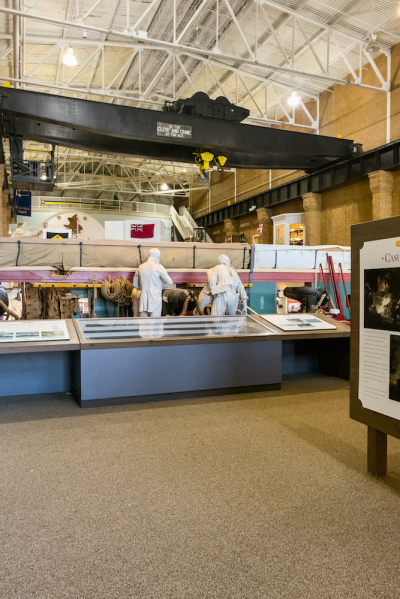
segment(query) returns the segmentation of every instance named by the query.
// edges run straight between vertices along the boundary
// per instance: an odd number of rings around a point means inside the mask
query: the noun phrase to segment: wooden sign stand
[[[363,247],[365,242],[400,237],[400,216],[351,226],[352,269],[351,274],[351,307],[352,311],[351,334],[350,388],[350,414],[351,418],[367,425],[368,429],[367,458],[367,468],[369,473],[380,477],[387,475],[387,434],[400,439],[400,420],[364,408],[359,398],[360,305],[361,294],[365,291],[360,289],[360,251]]]

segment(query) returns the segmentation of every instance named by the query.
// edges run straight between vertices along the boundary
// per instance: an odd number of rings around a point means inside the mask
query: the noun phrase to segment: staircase
[[[179,207],[179,214],[173,206],[171,206],[171,219],[174,225],[184,240],[189,239],[196,240],[195,229],[200,229],[186,207]],[[204,230],[204,243],[213,243],[211,237]]]

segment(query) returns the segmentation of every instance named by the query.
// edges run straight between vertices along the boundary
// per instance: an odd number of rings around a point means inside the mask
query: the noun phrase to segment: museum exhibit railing
[[[50,209],[60,210],[73,209],[86,211],[91,210],[113,211],[120,212],[164,217],[169,219],[171,215],[171,206],[167,204],[148,202],[141,202],[127,201],[123,200],[83,198],[63,196],[64,197],[40,196],[32,196],[32,209],[35,211],[47,211]]]

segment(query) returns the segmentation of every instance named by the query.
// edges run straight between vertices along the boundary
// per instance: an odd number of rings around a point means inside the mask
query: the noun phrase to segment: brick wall
[[[208,210],[208,192],[200,190],[192,192],[191,199],[184,202],[176,203],[175,207],[183,204],[188,207],[190,202],[190,209],[193,216],[197,218],[208,212],[227,206],[229,202],[234,205],[236,197],[236,201],[240,201],[262,192],[270,188],[270,170],[244,169],[236,170],[236,196],[235,195],[235,174],[230,172],[219,173],[215,170],[210,175],[210,210]],[[285,182],[303,175],[302,171],[271,170],[271,187],[284,184]]]
[[[400,111],[400,44],[398,44],[392,48],[391,55],[391,91],[390,95],[391,109],[390,113],[391,115],[391,140],[395,140],[400,139],[400,117],[399,119]]]
[[[326,192],[322,193],[322,244],[336,244],[350,246],[351,241],[350,236],[350,229],[351,225],[372,220],[372,196],[368,180],[353,184],[330,190]]]
[[[335,136],[340,135],[362,144],[365,151],[385,144],[387,140],[387,96],[383,92],[350,86],[337,84],[320,95],[320,135]],[[350,225],[372,220],[372,197],[369,181],[364,181],[330,190],[322,194],[321,237],[324,244],[334,244],[350,245]],[[213,172],[211,179],[209,205],[208,209],[208,195],[204,192],[193,192],[191,200],[191,210],[195,217],[235,202],[235,177],[233,173],[222,174]],[[240,201],[269,188],[271,176],[272,188],[304,174],[302,172],[258,170],[247,169],[236,171],[236,201]],[[400,43],[392,48],[391,71],[390,140],[400,139]],[[239,230],[244,232],[246,241],[251,242],[258,225],[256,213],[249,213],[239,219]],[[273,207],[273,215],[284,213],[304,211],[301,199]],[[393,190],[393,214],[400,214],[400,172],[395,172]],[[363,84],[378,85],[378,79],[371,65],[367,64],[363,68]],[[224,223],[209,228],[215,242],[224,240]],[[385,76],[385,58],[382,54],[375,59]],[[307,108],[314,117],[316,113],[316,101],[307,103]],[[309,123],[308,117],[298,109],[297,116],[301,122]],[[288,124],[281,128],[292,129]]]
[[[246,243],[253,243],[253,236],[258,234],[258,220],[256,211],[253,211],[235,219],[237,222],[237,229],[239,233],[244,233]],[[273,216],[290,212],[303,212],[303,206],[301,198],[287,202],[283,205],[272,207],[272,214]],[[222,222],[212,226],[207,229],[214,242],[219,243],[223,243],[225,240],[225,227],[223,222]]]
[[[386,143],[387,96],[384,92],[338,84],[320,94],[320,134],[335,137],[340,134],[344,138],[352,139],[357,143],[361,143],[365,151],[375,148]],[[381,85],[371,65],[366,63],[363,68],[363,83],[370,85]],[[374,59],[386,79],[386,58],[382,55]],[[392,63],[392,77],[396,72],[400,62],[399,50],[393,53],[396,65]],[[353,80],[351,76],[346,79]]]
[[[322,193],[322,244],[329,244],[350,245],[350,229],[351,225],[372,220],[372,197],[368,179],[354,184],[333,189]],[[243,232],[247,243],[253,243],[253,235],[257,234],[258,221],[256,212],[250,212],[236,219],[238,231]],[[288,213],[304,212],[302,199],[296,199],[277,206],[272,206],[272,216]],[[222,222],[207,228],[214,242],[222,244],[225,240],[225,231],[224,223]],[[393,196],[393,206],[396,214],[400,214],[400,171],[395,173]]]

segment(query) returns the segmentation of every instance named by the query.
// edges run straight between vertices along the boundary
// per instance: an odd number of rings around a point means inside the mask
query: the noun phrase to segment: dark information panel
[[[359,398],[360,325],[360,251],[366,242],[396,237],[400,237],[400,216],[351,226],[352,267],[351,272],[351,305],[352,315],[351,338],[350,385],[350,417],[368,426],[367,460],[368,472],[380,476],[385,476],[387,472],[387,434],[400,439],[400,420],[364,408]]]

